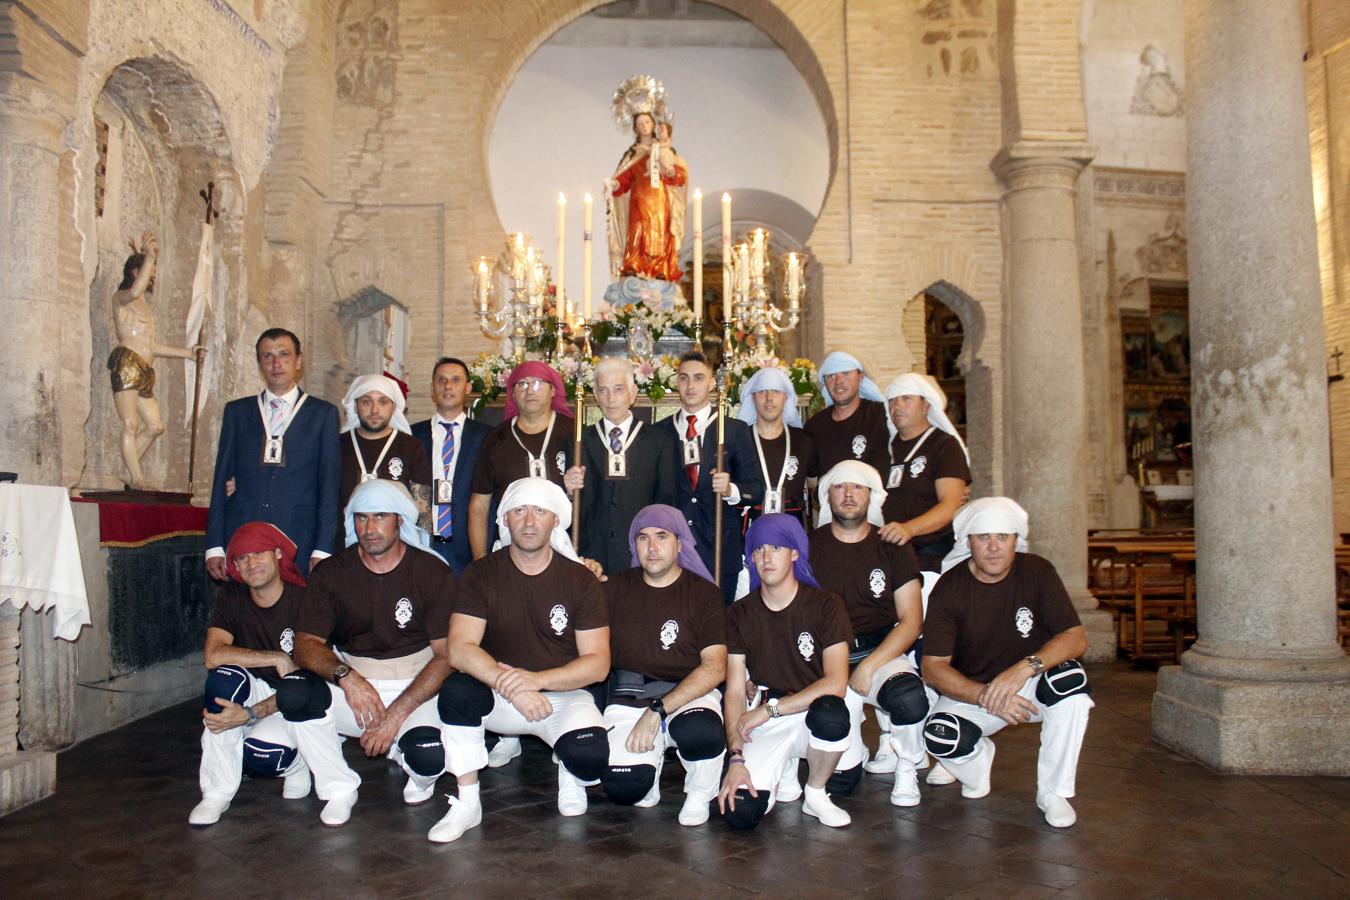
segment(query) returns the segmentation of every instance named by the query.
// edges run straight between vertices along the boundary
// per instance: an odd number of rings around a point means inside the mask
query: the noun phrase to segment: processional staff
[[[716,465],[714,472],[721,473],[725,465],[725,420],[728,412],[727,397],[731,342],[730,321],[724,321],[724,340],[718,378]],[[714,495],[715,508],[714,519],[714,581],[720,588],[722,578],[723,516],[724,498]]]
[[[196,338],[195,365],[195,374],[191,423],[188,480],[189,485],[193,485],[195,470],[195,453],[197,441],[200,396],[203,375],[204,337],[204,317]],[[209,227],[218,216],[220,211],[213,205],[214,193],[214,181],[209,181],[206,188],[198,192],[205,204],[204,223]]]
[[[582,439],[584,419],[585,388],[581,376],[581,368],[579,364],[574,379],[574,393],[576,404],[576,412],[574,423],[573,466],[582,466]],[[571,492],[572,512],[571,537],[574,548],[579,548],[580,505],[580,490],[574,488]]]

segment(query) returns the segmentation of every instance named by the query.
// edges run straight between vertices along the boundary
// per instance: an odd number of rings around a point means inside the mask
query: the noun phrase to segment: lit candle
[[[750,280],[751,248],[749,243],[744,242],[736,246],[737,286],[742,298],[748,301]]]
[[[757,228],[754,233],[753,244],[753,253],[751,261],[754,278],[758,280],[762,279],[765,260],[764,230],[761,228]]]
[[[694,235],[693,254],[693,269],[692,288],[695,322],[701,322],[703,306],[702,301],[703,256],[702,213],[702,194],[700,189],[696,189],[694,193],[692,218]]]
[[[731,269],[732,265],[731,250],[731,198],[729,193],[723,193],[721,202],[722,210],[722,230],[723,296],[724,310],[729,310],[732,298]]]
[[[566,302],[565,281],[565,248],[566,196],[559,192],[557,205],[556,240],[556,279],[555,314],[562,320],[566,320],[568,312]]]
[[[593,248],[592,239],[593,201],[591,194],[585,193],[583,203],[583,259],[582,288],[585,319],[589,320],[591,313],[592,257]]]
[[[514,281],[518,282],[524,279],[524,258],[526,250],[526,236],[522,233],[514,233],[512,240],[512,261],[511,276]]]
[[[795,252],[790,252],[787,256],[787,290],[791,311],[797,311],[799,307],[800,283],[800,256]]]
[[[477,265],[475,285],[477,300],[480,311],[485,315],[488,311],[490,275],[489,261],[487,257],[480,257]]]

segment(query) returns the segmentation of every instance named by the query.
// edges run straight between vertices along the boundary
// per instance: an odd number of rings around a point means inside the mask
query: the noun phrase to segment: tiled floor
[[[365,782],[350,824],[331,830],[318,823],[319,800],[281,801],[279,782],[247,782],[218,826],[195,830],[185,820],[195,802],[198,726],[191,702],[61,754],[58,795],[0,820],[0,897],[388,897],[415,896],[711,897],[760,892],[795,898],[860,894],[1010,898],[1047,896],[1198,897],[1221,896],[1350,897],[1350,779],[1218,776],[1149,742],[1148,722],[1154,676],[1120,664],[1092,669],[1096,703],[1078,776],[1078,826],[1061,833],[1045,825],[1033,803],[1037,733],[1031,725],[1002,732],[990,797],[963,801],[957,787],[925,788],[922,806],[902,811],[888,805],[889,779],[867,775],[856,796],[840,803],[854,816],[850,828],[833,831],[802,815],[798,805],[776,807],[754,833],[733,833],[715,820],[694,830],[676,824],[680,770],[676,762],[665,769],[666,800],[655,810],[617,809],[593,791],[590,813],[576,820],[556,814],[554,770],[546,747],[529,740],[524,757],[485,776],[483,825],[452,845],[432,845],[424,834],[446,809],[442,795],[419,808],[402,805],[402,776],[391,764],[361,758],[355,763]]]

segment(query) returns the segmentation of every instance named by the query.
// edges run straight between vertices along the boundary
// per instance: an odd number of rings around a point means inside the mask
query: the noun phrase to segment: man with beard
[[[864,462],[883,472],[887,463],[886,445],[888,437],[884,399],[878,387],[867,375],[861,361],[848,353],[837,351],[828,355],[818,370],[826,407],[810,418],[804,427],[815,441],[815,459],[807,474],[817,479],[840,461],[850,458]]]
[[[427,510],[430,493],[431,471],[427,456],[421,444],[413,437],[405,415],[406,401],[400,388],[392,378],[378,374],[358,376],[353,382],[343,402],[347,417],[344,429],[350,437],[341,443],[341,497],[344,505],[359,484],[378,478],[403,483],[421,510]],[[425,519],[418,524],[425,526],[430,522]]]
[[[806,489],[807,469],[815,455],[814,439],[803,429],[796,391],[789,376],[782,368],[760,368],[740,389],[741,404],[738,418],[750,426],[765,489],[763,502],[745,510],[746,526],[761,515],[783,512],[794,515],[806,522],[807,493]]]

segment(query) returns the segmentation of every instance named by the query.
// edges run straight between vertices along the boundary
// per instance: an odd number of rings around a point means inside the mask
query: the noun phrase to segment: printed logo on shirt
[[[397,624],[400,629],[404,629],[413,617],[413,608],[410,600],[406,597],[400,599],[395,606],[394,617]]]
[[[918,477],[926,468],[926,456],[918,456],[910,462],[909,473],[911,477]]]
[[[293,652],[294,644],[294,633],[293,629],[288,627],[283,630],[279,639],[279,645],[281,650],[288,655]]]
[[[659,635],[663,650],[669,650],[677,640],[679,631],[679,623],[672,619],[665,622],[661,627]]]
[[[798,651],[804,660],[810,661],[814,653],[815,646],[813,636],[808,632],[803,632],[798,635],[797,642]]]
[[[1015,618],[1015,625],[1021,637],[1025,638],[1029,636],[1033,628],[1033,615],[1030,609],[1026,607],[1021,607],[1016,611]]]
[[[560,604],[556,604],[551,609],[549,615],[549,625],[555,634],[561,636],[566,629],[569,621],[566,608]]]
[[[386,467],[392,480],[399,480],[404,470],[404,464],[400,457],[392,457],[388,462]]]
[[[871,572],[869,578],[869,586],[875,598],[880,598],[884,591],[886,584],[886,580],[884,572],[879,568],[874,568]]]
[[[852,451],[855,457],[860,459],[866,451],[867,445],[867,441],[865,435],[856,435],[853,439],[851,446]]]
[[[789,455],[785,461],[784,472],[786,478],[791,479],[795,477],[799,470],[799,463],[798,458],[794,455]]]
[[[560,475],[565,475],[566,471],[566,460],[564,451],[560,451],[556,454],[555,463]]]

